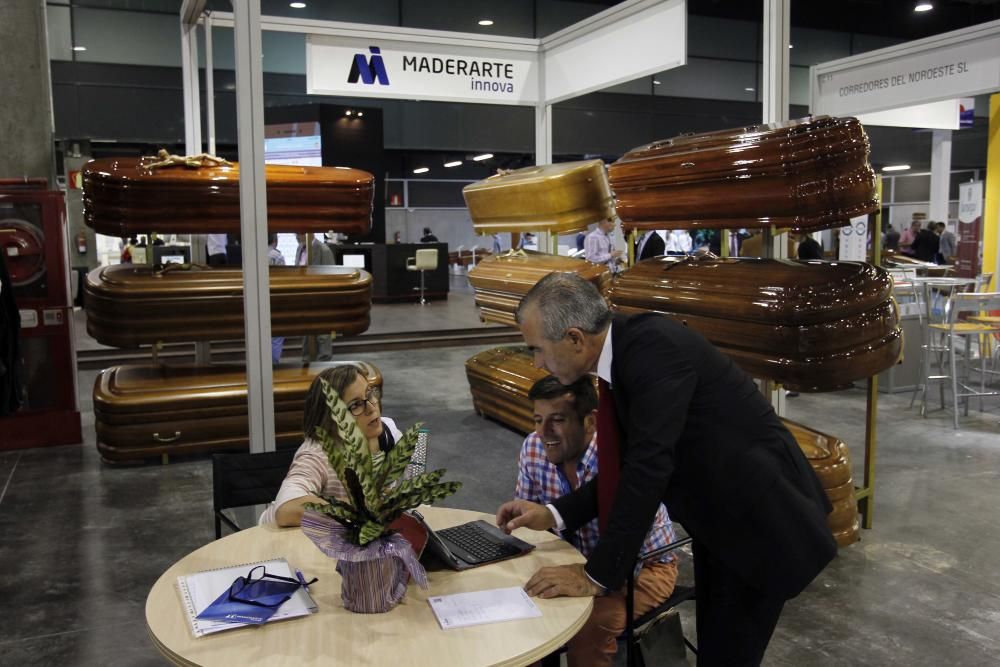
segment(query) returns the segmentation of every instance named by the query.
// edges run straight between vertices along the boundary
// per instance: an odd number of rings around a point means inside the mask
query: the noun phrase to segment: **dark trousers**
[[[228,264],[227,255],[224,253],[218,253],[216,254],[208,255],[207,260],[207,264],[210,266],[223,266]]]
[[[758,589],[749,587],[729,568],[702,545],[694,542],[698,667],[752,667],[760,664],[783,607],[784,599],[764,596]]]

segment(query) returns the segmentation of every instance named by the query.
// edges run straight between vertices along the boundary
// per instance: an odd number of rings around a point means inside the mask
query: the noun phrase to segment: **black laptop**
[[[507,534],[487,521],[479,520],[439,530],[433,530],[428,526],[419,512],[413,509],[410,513],[427,531],[428,537],[424,554],[431,552],[448,567],[455,570],[464,570],[516,557],[533,550],[534,545]]]

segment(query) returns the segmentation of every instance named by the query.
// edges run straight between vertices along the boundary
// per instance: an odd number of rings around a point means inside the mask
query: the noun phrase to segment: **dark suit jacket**
[[[638,258],[639,261],[649,258],[664,255],[665,253],[665,243],[660,235],[654,231],[650,235],[644,246],[642,248],[642,252]]]
[[[664,502],[672,519],[680,522],[692,537],[739,575],[746,584],[786,600],[798,594],[836,554],[836,545],[825,521],[831,507],[817,478],[797,444],[749,377],[698,333],[669,318],[651,313],[630,317],[616,316],[612,326],[612,390],[623,435],[621,446],[623,465],[609,522],[585,567],[592,578],[611,589],[619,589],[632,566],[660,501]],[[595,480],[553,503],[571,531],[597,515],[597,486]]]

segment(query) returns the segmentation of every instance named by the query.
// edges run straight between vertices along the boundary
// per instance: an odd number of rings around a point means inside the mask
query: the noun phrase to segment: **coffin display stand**
[[[496,347],[476,354],[466,362],[466,371],[474,406],[478,414],[489,417],[525,434],[534,429],[532,404],[528,398],[529,390],[534,383],[547,375],[546,370],[535,368],[530,351],[525,346]],[[828,525],[839,546],[846,546],[859,540],[858,508],[852,497],[854,487],[847,444],[838,439],[787,419],[783,420],[816,473],[834,509],[828,517]]]

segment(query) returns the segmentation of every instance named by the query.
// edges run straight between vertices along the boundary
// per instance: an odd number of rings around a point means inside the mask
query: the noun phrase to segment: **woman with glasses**
[[[346,365],[323,370],[314,380],[306,396],[303,419],[303,429],[305,440],[296,453],[276,498],[262,515],[260,525],[295,526],[300,525],[305,503],[322,502],[321,495],[346,499],[345,489],[331,466],[315,433],[320,426],[336,440],[337,430],[327,407],[321,380],[325,380],[342,399],[368,441],[373,458],[379,459],[394,447],[396,442],[402,435],[392,420],[381,416],[381,392],[378,386],[370,385],[356,366]]]

